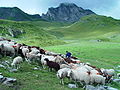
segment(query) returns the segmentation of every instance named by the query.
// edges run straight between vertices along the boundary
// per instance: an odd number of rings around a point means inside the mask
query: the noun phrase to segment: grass
[[[77,39],[82,40],[95,40],[99,39],[103,41],[104,41],[108,40],[106,41],[117,42],[115,41],[120,42],[118,39],[120,34],[119,25],[120,25],[120,21],[118,20],[116,20],[110,17],[102,16],[94,15],[90,15],[85,17],[84,17],[79,21],[71,25],[62,27],[60,28],[48,30],[50,32],[52,32],[50,33],[57,36],[55,37],[58,37],[64,39],[77,40],[75,39],[79,40]],[[59,33],[62,35],[60,36],[59,34],[59,37],[57,33]],[[52,33],[53,31],[55,33]]]
[[[79,57],[79,59],[83,62],[90,62],[91,64],[96,66],[100,68],[108,68],[108,69],[116,67],[118,65],[120,65],[120,60],[119,56],[120,50],[120,45],[119,43],[105,42],[82,42],[78,43],[78,42],[76,43],[61,45],[54,46],[44,47],[44,49],[49,50],[55,52],[62,53],[64,54],[66,50],[70,51],[75,56]],[[29,64],[25,62],[21,64],[21,69],[16,73],[11,73],[5,70],[1,69],[0,70],[4,75],[8,77],[12,77],[17,78],[18,83],[20,88],[20,90],[54,90],[52,89],[59,90],[63,89],[65,90],[69,90],[68,86],[67,88],[68,83],[72,83],[69,80],[65,79],[65,84],[64,86],[60,84],[59,85],[59,80],[57,79],[56,74],[53,70],[53,72],[48,72],[48,69],[44,70],[33,70],[34,67],[36,67],[36,65],[29,65]],[[109,84],[110,86],[115,87],[119,89],[120,89],[120,84],[116,83],[111,83],[113,84]],[[82,90],[82,88],[77,88],[79,89],[74,89],[77,90]]]
[[[6,30],[7,27],[10,26],[14,28],[25,30],[28,33],[26,33],[22,35],[17,38],[13,38],[18,41],[17,42],[21,43],[25,43],[29,45],[32,45],[39,46],[45,49],[45,50],[49,50],[55,52],[65,54],[65,51],[69,51],[72,52],[73,56],[75,56],[79,58],[82,62],[90,62],[91,64],[96,66],[100,68],[114,68],[118,65],[120,65],[120,60],[119,56],[120,52],[120,31],[119,29],[120,21],[109,17],[101,16],[91,15],[81,19],[80,21],[75,23],[71,25],[62,23],[40,21],[28,22],[19,22],[7,21],[1,20],[0,23],[1,30]],[[64,86],[60,84],[59,85],[59,81],[56,76],[56,72],[48,72],[48,69],[44,70],[33,70],[33,68],[37,66],[35,65],[29,65],[29,64],[25,62],[21,64],[21,66],[20,70],[16,73],[11,73],[1,68],[0,67],[0,72],[2,72],[4,76],[9,77],[13,77],[17,79],[18,83],[17,87],[11,88],[2,85],[1,88],[5,88],[7,90],[54,90],[70,90],[67,86],[70,82],[69,80],[65,79],[65,84]],[[116,83],[111,83],[110,86],[120,89],[120,84]],[[70,89],[72,90],[83,90],[81,87],[76,89]],[[98,42],[95,40],[100,40],[103,42]],[[8,59],[6,58],[5,58],[6,61]],[[4,59],[0,59],[3,60],[5,60]],[[3,32],[6,33],[8,32]]]
[[[0,36],[1,36],[5,37],[9,39],[13,39],[20,43],[23,43],[31,45],[44,46],[56,45],[65,43],[66,42],[57,39],[56,36],[51,35],[49,32],[45,31],[43,27],[36,25],[38,24],[43,25],[50,24],[50,22],[40,21],[36,21],[36,23],[32,22],[31,23],[29,22],[20,22],[5,20],[0,20],[0,31],[1,35]],[[10,36],[8,31],[9,29],[9,28],[13,30],[22,30],[24,33],[20,35],[19,35],[15,38],[14,38]],[[56,26],[57,27],[59,26],[60,28],[61,23],[60,26],[58,23]],[[54,26],[55,28],[55,23],[54,24],[53,28]],[[49,25],[48,25],[49,27],[51,26]]]

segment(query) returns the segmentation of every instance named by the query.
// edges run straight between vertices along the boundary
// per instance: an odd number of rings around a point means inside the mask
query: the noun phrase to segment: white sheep
[[[90,74],[90,84],[95,84],[93,83],[105,85],[105,80],[106,78],[100,75],[94,74]]]
[[[60,78],[60,83],[64,85],[64,81],[63,80],[66,76],[67,78],[68,71],[71,69],[69,68],[65,68],[58,70],[57,74],[56,74],[58,78],[59,80]]]
[[[26,58],[27,56],[26,61],[29,63],[39,61],[40,61],[40,55],[37,54],[36,56],[36,54],[26,53]]]
[[[31,48],[31,50],[30,54],[37,54],[41,52],[36,48]]]
[[[101,68],[102,73],[106,74],[104,75],[114,76],[115,74],[115,70],[113,69],[107,69]]]
[[[50,56],[55,55],[59,55],[61,54],[49,51],[45,51],[45,55],[52,55]]]
[[[25,47],[23,49],[22,47],[22,52],[25,57],[26,57],[26,54],[29,53],[29,49]]]
[[[53,60],[57,63],[61,64],[65,61],[64,60],[61,56],[57,55],[56,57],[55,55],[55,60]]]
[[[77,82],[80,82],[81,85],[83,85],[82,81],[83,82],[87,85],[90,83],[90,77],[88,73],[87,74],[86,69],[83,69],[82,71],[82,67],[80,71],[80,69],[72,69],[68,71],[68,75],[66,76],[70,77],[77,85]],[[84,70],[85,70],[85,71],[84,72]]]
[[[2,51],[5,56],[8,54],[8,53],[14,57],[15,55],[15,49],[11,46],[6,44],[2,44],[0,45],[1,53]]]
[[[69,65],[65,64],[61,64],[60,66],[61,70],[63,68],[71,68]]]
[[[90,74],[94,74],[99,75],[100,74],[97,70],[93,69],[94,70],[90,70]]]
[[[17,69],[20,68],[19,64],[23,62],[23,58],[19,56],[18,56],[14,58],[12,64],[11,62],[11,66],[17,68]]]

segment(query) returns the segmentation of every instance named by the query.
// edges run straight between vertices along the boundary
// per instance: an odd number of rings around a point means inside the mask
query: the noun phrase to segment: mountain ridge
[[[42,14],[41,16],[38,14],[31,15],[26,13],[17,7],[0,7],[0,19],[4,19],[18,21],[40,21],[40,20],[56,22],[68,22],[73,23],[77,21],[79,21],[80,18],[87,15],[94,14],[95,14],[94,12],[88,9],[83,9],[82,7],[78,7],[76,4],[72,3],[61,3],[58,7],[54,8],[53,7],[49,8],[48,9],[47,13],[46,14]]]
[[[0,19],[4,19],[18,21],[31,21],[38,20],[42,20],[41,16],[37,14],[33,15],[28,14],[23,11],[17,7],[0,7]]]
[[[83,9],[82,7],[78,7],[76,4],[72,3],[61,3],[58,7],[54,8],[53,7],[49,8],[47,13],[46,14],[42,14],[42,18],[48,21],[52,21],[63,22],[73,22],[71,23],[78,21],[79,21],[80,18],[87,15],[94,14],[96,14],[94,12],[88,9]]]

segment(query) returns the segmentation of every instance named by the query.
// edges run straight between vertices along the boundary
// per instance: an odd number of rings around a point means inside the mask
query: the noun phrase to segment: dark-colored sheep
[[[57,72],[60,68],[60,65],[58,63],[51,61],[48,60],[48,58],[43,59],[47,62],[47,67],[48,65],[50,69],[54,68]]]
[[[41,54],[45,54],[45,50],[43,49],[39,49]]]

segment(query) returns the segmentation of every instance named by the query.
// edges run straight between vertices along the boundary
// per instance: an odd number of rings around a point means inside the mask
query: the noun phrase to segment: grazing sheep
[[[90,74],[90,83],[93,84],[100,84],[105,85],[105,80],[106,78],[100,75],[92,74]]]
[[[101,68],[102,73],[106,75],[113,76],[115,75],[115,70],[113,69],[107,69]]]
[[[16,55],[18,55],[19,50],[21,46],[21,44],[16,44],[12,46],[15,50],[16,51]]]
[[[56,56],[55,57],[55,62],[60,64],[64,63],[64,59],[60,56],[58,55]]]
[[[94,74],[99,75],[101,74],[96,70],[94,69],[90,71],[90,74]]]
[[[2,52],[5,56],[9,54],[10,55],[14,57],[15,55],[15,50],[12,46],[5,44],[1,44],[0,46],[1,54]]]
[[[40,58],[42,66],[45,70],[45,65],[47,65],[46,60],[45,62],[45,58],[48,58],[50,62],[51,61],[55,62],[55,57],[54,56],[50,56],[44,55],[42,53],[41,58],[41,60]]]
[[[105,69],[105,73],[109,75],[114,76],[115,74],[115,70],[113,69]]]
[[[60,65],[58,63],[51,61],[50,62],[48,58],[45,58],[46,63],[47,61],[47,67],[48,65],[50,69],[54,68],[57,72],[60,68]]]
[[[22,52],[24,56],[25,58],[26,56],[26,54],[29,53],[29,49],[25,47],[23,49],[22,47]]]
[[[64,85],[64,81],[63,80],[66,76],[67,78],[68,71],[71,69],[69,68],[65,68],[58,70],[57,74],[56,74],[58,78],[59,80],[60,78],[60,83]]]
[[[67,76],[71,78],[69,79],[72,79],[77,85],[77,82],[80,82],[81,85],[83,85],[82,81],[83,82],[87,85],[90,83],[90,77],[88,73],[87,74],[86,70],[83,69],[82,71],[82,67],[80,71],[80,69],[72,69],[68,71],[68,75]]]
[[[53,56],[56,55],[60,55],[60,54],[49,51],[45,51],[45,55],[49,55]]]
[[[69,65],[65,64],[61,64],[60,67],[60,69],[65,68],[71,68]]]
[[[39,49],[41,54],[45,54],[45,50],[43,49]]]
[[[101,84],[105,85],[105,81],[106,77],[104,77],[101,75],[100,74],[97,70],[92,70],[87,72],[90,76],[90,84],[95,84],[93,83],[97,84]]]
[[[11,66],[15,67],[16,69],[20,68],[19,64],[23,62],[23,58],[19,56],[18,56],[14,58],[12,64],[11,62]]]
[[[40,61],[40,57],[39,59],[40,55],[33,54],[29,53],[26,53],[26,58],[27,56],[26,61],[30,63],[33,62]]]
[[[36,48],[31,48],[31,50],[30,54],[37,54],[41,52]]]
[[[104,69],[102,68],[101,70],[103,74],[106,78],[106,82],[109,83],[112,79],[115,74],[115,70],[113,69]]]

